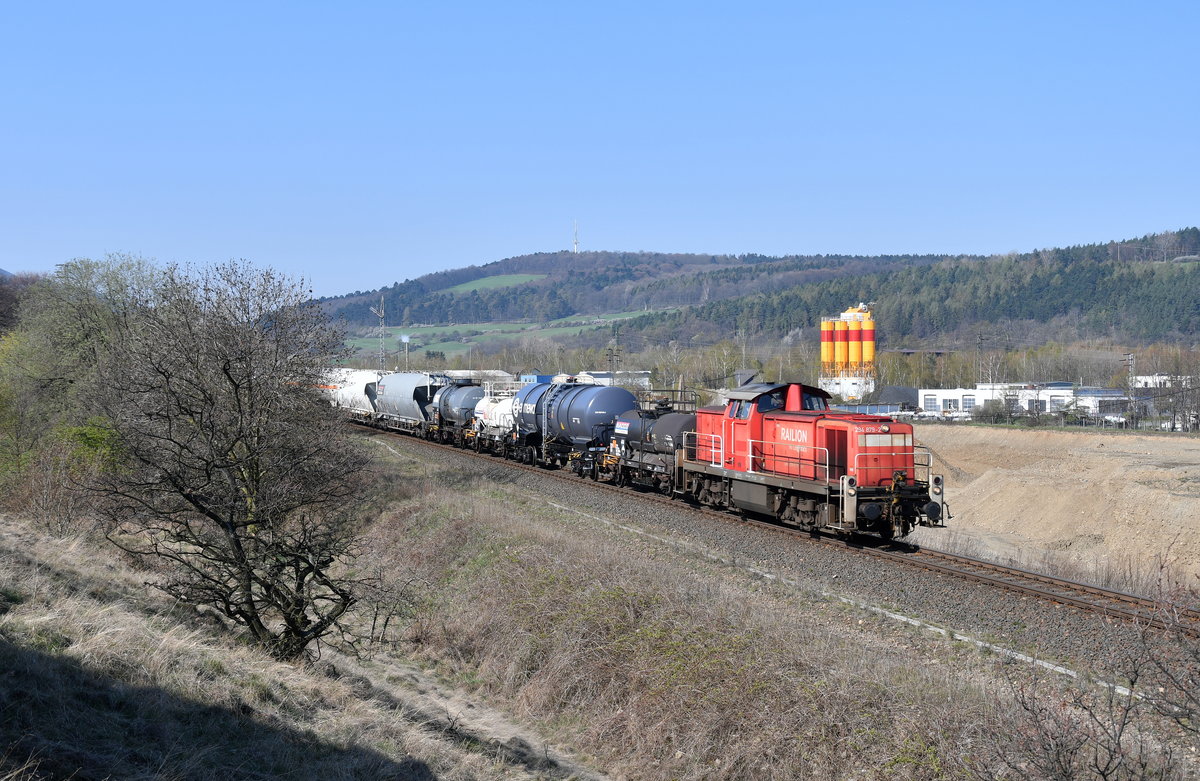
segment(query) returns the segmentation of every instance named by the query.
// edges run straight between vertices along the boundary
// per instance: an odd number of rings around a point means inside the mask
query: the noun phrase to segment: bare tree
[[[1118,664],[1125,684],[1052,681],[1045,672],[1008,670],[1009,692],[1014,708],[1001,707],[1010,714],[986,743],[988,759],[976,769],[979,776],[986,779],[1028,778],[1067,779],[1170,779],[1182,776],[1179,761],[1170,746],[1163,745],[1138,729],[1149,710],[1136,692],[1147,671],[1145,659],[1131,657]]]
[[[232,263],[197,272],[168,267],[154,285],[140,292],[114,326],[100,357],[94,403],[109,424],[112,465],[96,483],[113,543],[160,570],[155,586],[186,603],[211,607],[246,628],[253,639],[280,660],[299,658],[313,641],[336,631],[356,598],[356,582],[345,574],[354,555],[358,480],[365,463],[360,451],[349,443],[338,418],[316,392],[322,369],[341,346],[341,336],[297,284],[273,271]]]
[[[1200,637],[1196,633],[1196,611],[1200,605],[1200,592],[1195,581],[1182,583],[1171,576],[1165,556],[1160,563],[1157,605],[1153,622],[1149,622],[1142,628],[1137,658],[1151,670],[1152,685],[1145,688],[1144,697],[1157,712],[1173,721],[1193,742],[1200,738]]]

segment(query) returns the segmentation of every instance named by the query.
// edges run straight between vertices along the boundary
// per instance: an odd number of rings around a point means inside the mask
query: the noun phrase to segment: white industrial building
[[[1035,414],[1056,413],[1069,409],[1094,417],[1120,414],[1129,410],[1131,403],[1128,394],[1122,389],[1077,386],[1068,382],[1050,382],[1046,383],[981,383],[972,388],[943,389],[939,388],[923,388],[918,390],[918,403],[923,417],[966,417],[990,401],[1000,401],[1011,411]]]

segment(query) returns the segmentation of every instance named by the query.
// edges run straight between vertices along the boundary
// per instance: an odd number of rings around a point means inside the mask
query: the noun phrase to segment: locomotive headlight
[[[941,494],[942,490],[941,486],[935,485],[932,489],[932,494],[936,496]]]
[[[881,432],[886,433],[890,432],[890,426],[886,425],[882,425],[880,428]]]
[[[847,491],[847,495],[851,497],[856,496],[857,492],[855,488],[849,488]]]

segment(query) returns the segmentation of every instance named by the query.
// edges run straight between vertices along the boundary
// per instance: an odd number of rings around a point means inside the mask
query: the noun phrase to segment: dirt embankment
[[[1148,574],[1162,558],[1193,577],[1200,576],[1200,438],[1119,432],[1014,430],[965,426],[924,425],[916,428],[916,439],[931,448],[946,477],[954,519],[948,524],[983,548],[1028,562],[1060,555],[1087,568],[1128,568],[1133,561]],[[936,537],[926,537],[927,544],[934,545]]]

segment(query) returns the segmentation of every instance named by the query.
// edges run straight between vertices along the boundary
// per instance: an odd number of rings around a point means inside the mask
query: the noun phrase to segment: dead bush
[[[53,535],[62,537],[94,529],[95,525],[92,502],[85,487],[96,466],[79,456],[71,443],[49,438],[40,448],[31,454],[28,460],[18,473],[9,476],[8,489],[4,503],[7,509],[22,515],[39,527]]]

